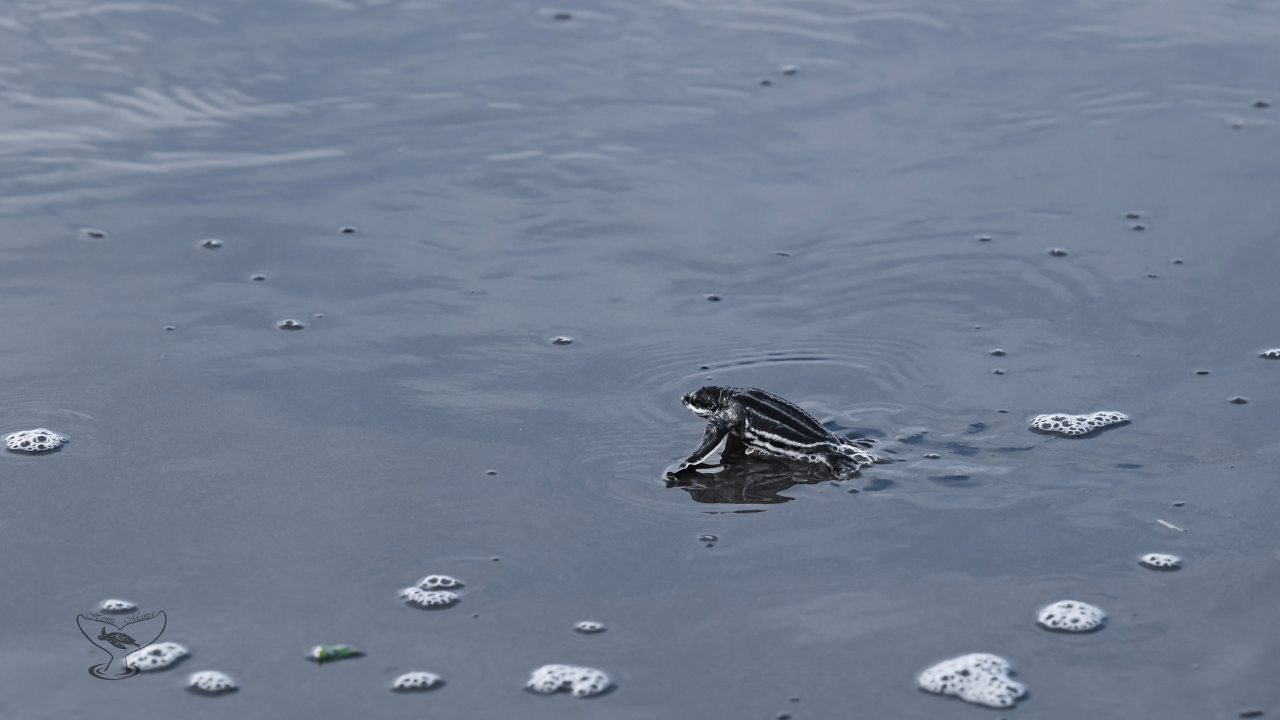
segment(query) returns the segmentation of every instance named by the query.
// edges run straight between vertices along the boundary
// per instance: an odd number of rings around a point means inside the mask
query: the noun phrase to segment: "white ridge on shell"
[[[1140,564],[1151,569],[1166,570],[1175,570],[1180,568],[1181,558],[1173,555],[1156,553],[1152,553],[1141,556],[1140,560]]]
[[[399,593],[399,597],[403,599],[408,603],[423,608],[439,608],[449,606],[459,599],[458,594],[445,590],[424,590],[417,586],[402,589]]]
[[[51,451],[68,442],[69,438],[60,435],[45,428],[36,428],[36,429],[11,433],[5,437],[5,442],[8,449],[12,451],[28,452],[33,453]]]
[[[413,671],[397,677],[392,684],[392,690],[403,692],[429,690],[438,686],[442,681],[441,677],[433,673],[421,671]]]
[[[1088,632],[1096,629],[1102,625],[1106,618],[1105,612],[1096,606],[1073,600],[1062,600],[1047,606],[1040,611],[1037,619],[1038,623],[1047,629],[1066,632]]]
[[[141,671],[148,672],[167,668],[189,654],[186,648],[177,643],[165,642],[151,645],[131,653],[125,657],[126,664],[137,668]]]
[[[546,665],[534,671],[526,685],[527,688],[535,692],[547,694],[556,692],[567,687],[575,697],[587,697],[598,694],[609,688],[612,683],[604,672],[591,668],[554,664],[556,665]]]
[[[425,590],[430,590],[451,589],[460,587],[464,584],[452,577],[447,575],[432,574],[425,577],[417,582],[418,587]]]
[[[986,653],[974,653],[943,661],[921,672],[916,679],[922,690],[938,694],[953,695],[965,701],[996,708],[1005,708],[1013,706],[1016,700],[1026,693],[1025,686],[1009,677],[1012,671],[1009,663],[1001,657]]]
[[[216,694],[228,692],[237,689],[236,683],[227,675],[219,671],[207,670],[194,673],[188,678],[188,687],[199,692],[209,694]]]
[[[1129,421],[1129,417],[1122,413],[1111,411],[1102,411],[1094,413],[1079,415],[1071,415],[1058,413],[1038,415],[1030,420],[1031,427],[1042,432],[1050,432],[1072,437],[1084,435],[1105,427]]]

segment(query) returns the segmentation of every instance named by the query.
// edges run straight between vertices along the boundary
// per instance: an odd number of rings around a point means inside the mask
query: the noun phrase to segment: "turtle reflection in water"
[[[140,650],[140,647],[134,639],[128,635],[122,632],[114,632],[108,633],[103,626],[102,632],[97,639],[105,641],[119,649],[125,649],[125,645],[132,645]]]
[[[668,488],[683,488],[696,502],[730,504],[775,504],[788,502],[794,499],[779,494],[796,485],[810,485],[838,478],[824,466],[806,462],[798,462],[746,453],[746,444],[731,434],[726,440],[718,464],[697,463],[692,465],[680,464],[678,470],[666,472],[664,479]]]

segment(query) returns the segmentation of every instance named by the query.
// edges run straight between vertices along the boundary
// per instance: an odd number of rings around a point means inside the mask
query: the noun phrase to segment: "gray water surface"
[[[944,657],[987,651],[1011,659],[1031,694],[1009,713],[1019,718],[1234,718],[1243,707],[1280,712],[1280,544],[1276,530],[1280,363],[1257,357],[1280,342],[1275,289],[1280,260],[1280,105],[1280,54],[1280,9],[1270,3],[1147,0],[983,1],[661,0],[560,7],[482,0],[296,0],[142,3],[18,0],[0,5],[0,432],[48,427],[72,439],[56,454],[0,456],[0,716],[18,718],[336,718],[423,715],[476,718],[998,718],[1002,713],[917,691],[914,674]],[[831,426],[873,432],[900,460],[842,484],[796,484],[772,504],[704,503],[661,476],[699,443],[704,423],[679,405],[680,394],[705,384],[759,387],[794,401]],[[103,654],[82,638],[74,618],[113,596],[168,614],[164,637],[193,651],[178,668],[111,683],[88,676]],[[527,674],[548,662],[600,667],[616,681],[614,692],[589,700],[525,693]],[[1077,637],[1035,628],[1036,610],[1062,598],[1097,604],[1110,614],[1104,630]],[[1030,433],[1033,414],[1124,411],[1134,422],[1080,440]],[[395,591],[432,572],[467,583],[456,607],[428,612],[403,605]],[[206,668],[230,673],[241,690],[211,699],[181,690],[186,674]],[[391,694],[390,680],[411,669],[440,673],[447,686],[427,694]],[[319,667],[302,659],[310,646],[344,642],[368,655]],[[1182,571],[1158,574],[1136,564],[1149,551],[1182,555]],[[572,632],[586,618],[609,626],[598,636]]]

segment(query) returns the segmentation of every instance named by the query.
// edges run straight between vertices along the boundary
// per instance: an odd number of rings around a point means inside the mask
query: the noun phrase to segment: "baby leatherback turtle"
[[[748,454],[758,454],[827,465],[837,477],[846,478],[857,474],[859,470],[881,460],[868,449],[870,441],[854,441],[836,436],[820,424],[804,410],[786,400],[758,389],[708,386],[685,394],[681,402],[691,411],[709,421],[701,444],[685,462],[689,465],[697,464],[713,451],[727,435],[739,438],[745,446]]]
[[[122,632],[114,632],[108,633],[103,626],[102,632],[97,638],[106,642],[119,649],[125,649],[125,645],[131,645],[141,648],[132,637]]]

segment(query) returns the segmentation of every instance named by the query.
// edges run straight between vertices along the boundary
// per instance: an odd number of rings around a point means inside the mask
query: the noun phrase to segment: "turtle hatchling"
[[[132,645],[136,648],[141,648],[133,638],[126,634],[120,631],[108,633],[103,626],[102,633],[97,638],[106,642],[119,649],[125,649],[125,645]]]
[[[681,402],[695,414],[708,420],[702,443],[686,461],[687,466],[697,464],[713,451],[728,434],[740,438],[749,453],[826,465],[839,478],[853,477],[863,468],[881,461],[869,448],[871,441],[863,440],[856,441],[838,437],[824,427],[805,411],[787,400],[758,389],[708,386],[685,394]]]

